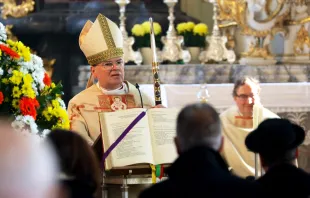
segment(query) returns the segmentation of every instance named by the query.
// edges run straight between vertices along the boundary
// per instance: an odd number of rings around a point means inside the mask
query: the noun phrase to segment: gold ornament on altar
[[[297,33],[297,37],[295,41],[294,42],[294,53],[297,55],[302,54],[303,51],[306,50],[305,48],[307,48],[308,53],[309,52],[310,46],[310,40],[308,31],[306,30],[304,25],[302,25],[300,29]]]
[[[285,0],[216,0],[219,8],[219,14],[217,18],[220,22],[219,26],[224,34],[229,30],[230,36],[234,36],[239,50],[238,54],[242,57],[251,58],[260,58],[264,60],[269,59],[269,60],[274,59],[274,56],[280,54],[274,54],[270,49],[275,36],[280,36],[284,41],[284,52],[280,55],[289,57],[294,56],[302,56],[309,55],[310,41],[309,33],[310,29],[310,18],[308,14],[308,8],[304,0],[289,1]],[[232,38],[230,38],[231,42],[230,46],[235,46]]]
[[[44,68],[45,69],[47,74],[52,78],[54,68],[53,67],[54,63],[55,65],[56,59],[52,59],[42,58],[43,62]],[[18,41],[18,38],[14,35],[12,31],[13,25],[6,25],[5,28],[7,35],[8,39],[12,40],[13,41]],[[35,54],[36,56],[37,54],[37,52],[32,50],[31,48],[31,53]]]
[[[18,18],[26,16],[28,13],[33,11],[34,9],[35,1],[33,0],[21,0],[21,3],[19,4],[18,5],[17,0],[0,0],[3,4],[3,5],[1,8],[2,18],[7,19],[8,16],[11,16],[15,18]]]

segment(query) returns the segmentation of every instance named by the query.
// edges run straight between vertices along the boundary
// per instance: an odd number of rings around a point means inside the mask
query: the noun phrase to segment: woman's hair
[[[84,193],[89,195],[93,195],[99,190],[101,177],[100,169],[99,164],[92,149],[82,137],[76,133],[70,131],[62,130],[54,130],[48,134],[47,139],[54,147],[59,158],[61,174],[62,178],[60,178],[63,184],[67,187],[71,194],[71,197],[81,197]]]

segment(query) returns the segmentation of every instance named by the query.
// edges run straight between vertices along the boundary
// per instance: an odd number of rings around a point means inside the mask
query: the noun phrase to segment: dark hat
[[[280,153],[296,148],[304,141],[305,137],[305,132],[303,128],[298,125],[292,123],[288,120],[284,119],[280,119],[274,118],[276,119],[268,119],[264,121],[252,132],[245,138],[245,143],[248,149],[256,153]]]

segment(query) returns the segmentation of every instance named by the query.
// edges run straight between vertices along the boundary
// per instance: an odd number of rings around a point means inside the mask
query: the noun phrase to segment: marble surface
[[[249,66],[234,64],[233,65],[227,64],[218,64],[194,65],[188,64],[190,65],[160,65],[159,74],[161,84],[199,84],[206,83],[210,84],[233,83],[238,76],[249,75],[257,77],[262,83],[300,82],[310,82],[310,64],[299,65],[295,64],[275,65],[269,65]],[[153,84],[153,79],[152,71],[150,65],[135,66],[127,65],[125,67],[125,79],[132,83],[147,84]],[[78,81],[73,91],[73,95],[79,92],[80,90],[85,88],[89,74],[89,66],[79,66],[79,74]]]

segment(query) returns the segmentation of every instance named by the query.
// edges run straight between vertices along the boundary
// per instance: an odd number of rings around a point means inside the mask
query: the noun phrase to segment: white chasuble
[[[245,139],[248,134],[253,130],[253,121],[252,117],[247,117],[241,116],[236,105],[224,111],[220,116],[221,120],[224,139],[224,144],[223,148],[222,155],[228,164],[228,166],[232,168],[233,173],[241,177],[254,176],[255,172],[255,153],[248,151],[245,145]],[[262,118],[259,123],[266,119],[271,118],[280,118],[275,114],[262,106]]]
[[[78,133],[87,140],[90,145],[96,140],[100,133],[99,112],[104,112],[119,111],[128,109],[133,108],[142,108],[141,99],[138,91],[135,86],[127,82],[125,82],[121,88],[116,90],[109,91],[102,89],[95,84],[81,92],[71,99],[68,106],[68,112],[70,120],[71,130],[72,130]],[[147,95],[141,92],[143,105],[144,108],[149,108],[154,106],[154,101],[150,99]]]

